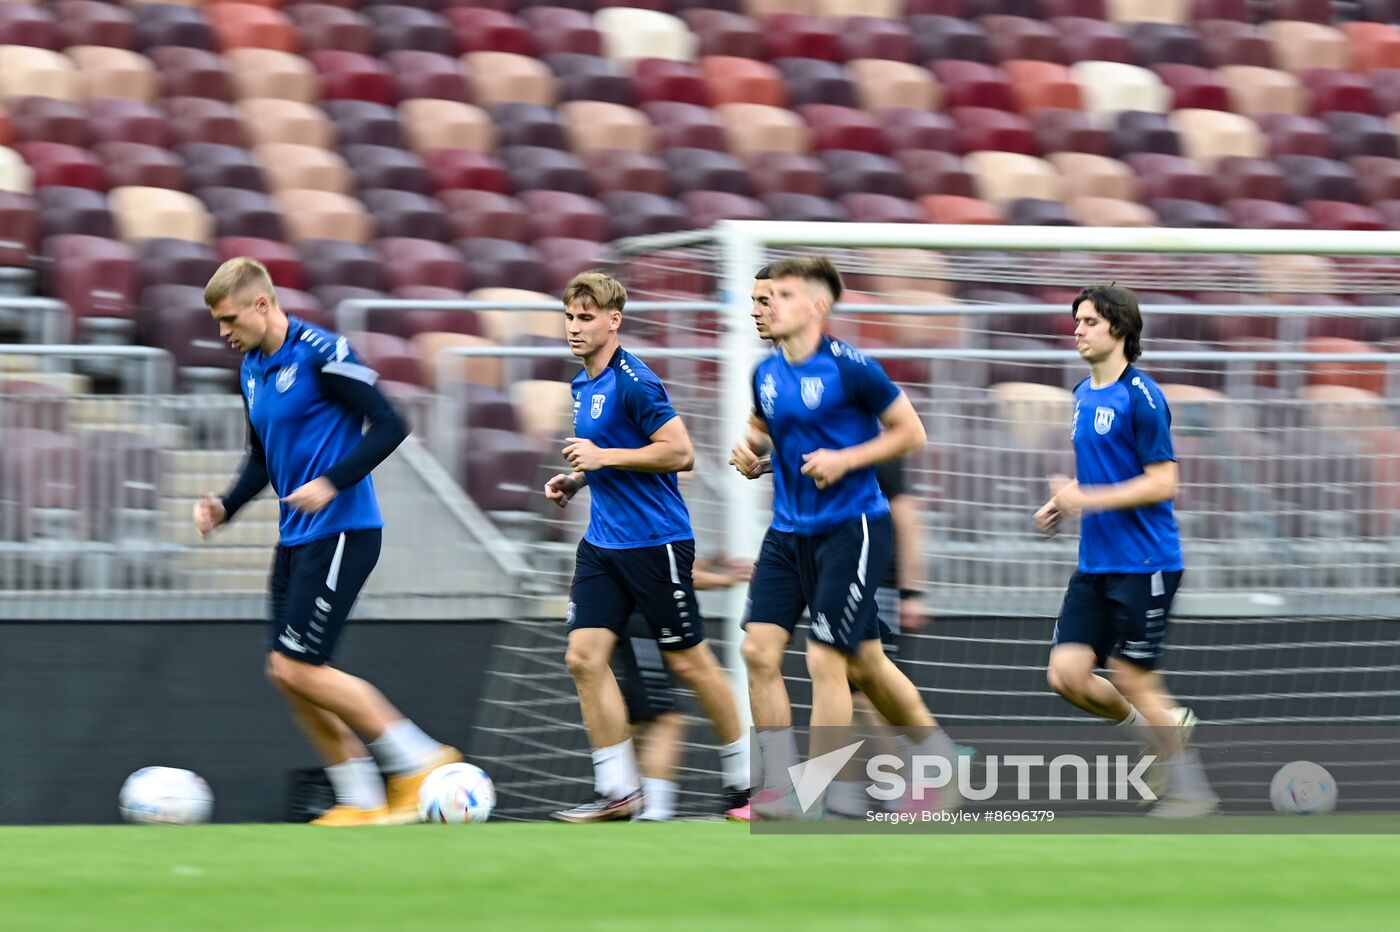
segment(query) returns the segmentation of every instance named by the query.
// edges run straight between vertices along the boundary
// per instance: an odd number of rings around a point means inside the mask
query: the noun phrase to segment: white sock
[[[791,727],[777,729],[762,729],[758,730],[759,752],[762,765],[765,789],[788,790],[792,784],[789,768],[799,762],[795,735]]]
[[[644,793],[644,809],[640,818],[656,820],[672,820],[675,816],[675,801],[677,786],[675,782],[663,779],[646,777],[642,780]]]
[[[1167,795],[1175,798],[1198,799],[1207,798],[1214,795],[1198,754],[1194,749],[1188,748],[1165,760],[1168,776],[1168,786]]]
[[[750,788],[751,782],[749,744],[747,735],[741,735],[738,739],[720,748],[719,752],[724,788],[729,789],[742,790]]]
[[[953,770],[950,786],[957,787],[957,769],[960,765],[960,758],[957,746],[942,728],[936,728],[916,744],[904,734],[899,734],[896,738],[896,744],[899,756],[909,766],[907,771],[913,774],[912,763],[915,756],[934,756],[941,757],[948,761]],[[921,793],[916,793],[912,776],[907,792],[914,800],[929,798]]]
[[[601,795],[612,798],[621,798],[640,789],[641,781],[632,740],[628,739],[623,742],[593,751],[592,755],[595,771],[595,786]]]
[[[1157,748],[1161,743],[1161,736],[1157,735],[1150,723],[1135,706],[1129,705],[1130,711],[1124,719],[1117,723],[1117,727],[1121,727],[1134,732],[1145,748]]]
[[[836,780],[831,783],[826,792],[826,803],[828,810],[840,815],[851,816],[864,816],[869,809],[871,799],[865,791],[865,784],[856,781]]]
[[[422,769],[431,759],[441,745],[429,737],[410,720],[404,719],[390,724],[380,736],[367,744],[384,774],[394,775],[412,772]]]
[[[337,804],[363,809],[376,809],[385,806],[385,787],[379,771],[371,758],[349,758],[341,763],[327,766],[325,770],[335,792]]]

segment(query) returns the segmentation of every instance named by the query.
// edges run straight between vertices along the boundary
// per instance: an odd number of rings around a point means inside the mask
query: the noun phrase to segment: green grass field
[[[693,823],[575,826],[495,823],[482,826],[419,826],[334,829],[290,825],[45,827],[0,829],[0,930],[299,930],[603,929],[610,930],[874,930],[935,927],[944,930],[1192,929],[1393,929],[1400,839],[1393,835],[1159,835],[1155,836],[859,835],[755,836],[739,824]]]

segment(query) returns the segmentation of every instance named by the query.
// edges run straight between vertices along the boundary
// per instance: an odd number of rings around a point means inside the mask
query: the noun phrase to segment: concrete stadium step
[[[241,448],[234,450],[196,450],[176,449],[168,451],[168,470],[171,474],[191,472],[198,473],[223,473],[226,479],[231,479],[241,463],[244,453]]]
[[[264,546],[226,546],[206,545],[188,549],[177,558],[176,564],[178,571],[198,575],[218,575],[233,572],[260,572],[264,586],[273,556],[271,549]]]
[[[74,395],[89,394],[92,389],[91,378],[76,373],[46,372],[37,370],[37,359],[33,357],[22,357],[0,356],[0,377],[48,385]]]

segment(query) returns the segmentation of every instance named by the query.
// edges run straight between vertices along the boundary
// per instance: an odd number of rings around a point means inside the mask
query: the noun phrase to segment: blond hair
[[[776,279],[792,277],[823,286],[829,291],[833,302],[840,299],[844,291],[844,285],[839,272],[831,260],[824,256],[792,256],[774,263],[769,268],[769,277]]]
[[[267,268],[256,259],[244,256],[230,259],[223,263],[210,279],[204,291],[204,301],[209,308],[214,309],[229,297],[243,294],[251,290],[256,290],[267,294],[273,305],[277,305],[277,297]]]
[[[578,302],[591,303],[601,310],[613,310],[622,311],[627,299],[627,292],[623,285],[610,274],[597,270],[580,273],[570,281],[563,292],[563,302],[566,307]]]

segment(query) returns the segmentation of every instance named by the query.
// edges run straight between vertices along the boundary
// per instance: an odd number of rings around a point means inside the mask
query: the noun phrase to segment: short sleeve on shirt
[[[664,386],[654,374],[648,372],[635,381],[620,374],[618,383],[622,388],[624,407],[629,418],[645,436],[650,437],[661,427],[677,415]]]
[[[857,359],[847,358],[838,360],[843,387],[849,399],[862,410],[878,417],[899,397],[900,389],[890,379],[878,362],[867,357]]]
[[[1139,461],[1144,467],[1154,463],[1176,460],[1170,432],[1171,416],[1165,397],[1157,386],[1141,376],[1135,375],[1130,380],[1129,391],[1135,443]]]

